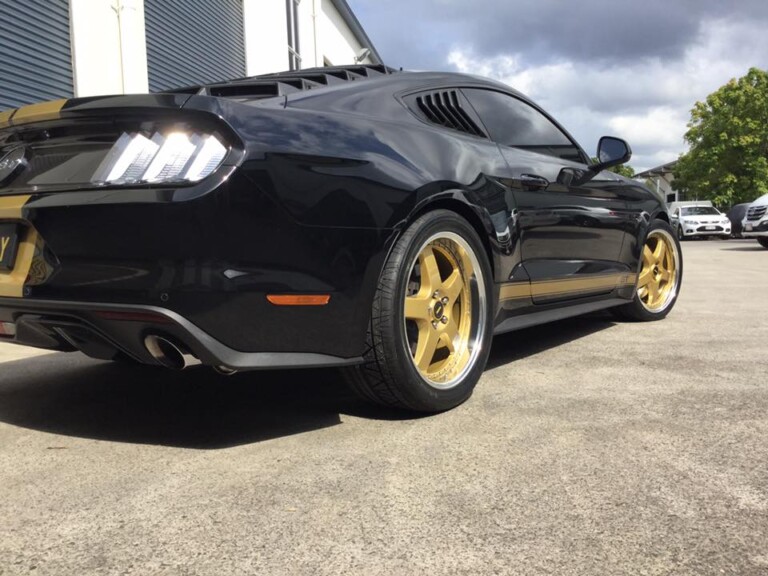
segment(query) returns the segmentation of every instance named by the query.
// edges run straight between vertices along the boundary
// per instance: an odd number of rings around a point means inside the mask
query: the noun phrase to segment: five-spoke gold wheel
[[[413,363],[422,378],[431,386],[444,389],[456,385],[471,367],[479,349],[477,338],[484,328],[486,322],[485,285],[476,256],[467,242],[459,235],[449,232],[443,232],[428,239],[420,249],[410,268],[403,309],[406,339]]]
[[[673,302],[677,292],[679,280],[680,257],[676,243],[670,234],[662,229],[656,229],[649,233],[642,254],[642,264],[637,286],[638,297],[643,306],[650,312],[658,312],[662,311]]]

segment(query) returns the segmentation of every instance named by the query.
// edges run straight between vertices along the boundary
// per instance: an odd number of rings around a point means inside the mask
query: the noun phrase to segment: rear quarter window
[[[491,90],[481,89],[462,89],[464,93],[482,120],[492,140],[501,145],[518,148],[580,163],[587,163],[579,147],[556,125],[543,114],[525,102],[507,94]]]

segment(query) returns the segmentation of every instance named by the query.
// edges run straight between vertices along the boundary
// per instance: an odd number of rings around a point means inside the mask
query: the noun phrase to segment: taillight
[[[229,149],[213,135],[174,131],[164,134],[157,132],[148,137],[140,133],[123,133],[114,144],[94,174],[92,182],[100,184],[182,183],[192,183],[200,181],[211,174],[221,165]]]

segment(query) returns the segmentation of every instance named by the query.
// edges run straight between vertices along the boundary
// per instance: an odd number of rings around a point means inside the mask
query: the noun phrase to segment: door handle
[[[546,178],[537,175],[527,174],[521,174],[520,179],[521,183],[524,188],[533,190],[536,189],[544,189],[548,187],[550,183]]]

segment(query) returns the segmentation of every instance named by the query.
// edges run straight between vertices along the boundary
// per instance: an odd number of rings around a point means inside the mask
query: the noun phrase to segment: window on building
[[[290,70],[297,70],[301,69],[301,61],[299,37],[299,8],[300,0],[286,0],[287,22],[287,31],[289,59],[289,66]]]

